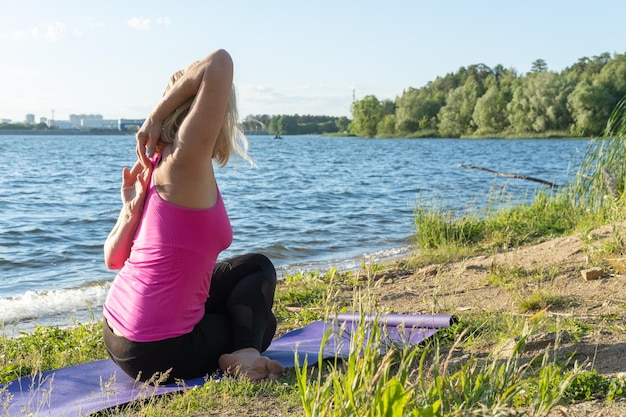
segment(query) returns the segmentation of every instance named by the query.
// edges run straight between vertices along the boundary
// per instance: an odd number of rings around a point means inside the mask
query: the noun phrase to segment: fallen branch
[[[460,169],[461,168],[476,169],[492,173],[496,175],[505,177],[510,178],[514,178],[532,181],[540,183],[548,186],[552,188],[558,187],[558,185],[554,183],[544,180],[524,175],[518,174],[506,173],[497,171],[482,167],[471,165],[459,164]]]

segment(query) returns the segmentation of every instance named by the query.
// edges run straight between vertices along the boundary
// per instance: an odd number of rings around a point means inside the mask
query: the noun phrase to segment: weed
[[[538,311],[546,308],[550,306],[559,307],[565,306],[569,303],[569,299],[545,289],[538,289],[538,290],[531,292],[528,296],[521,298],[517,301],[517,305],[521,312]]]
[[[504,265],[493,264],[486,279],[487,284],[505,289],[506,290],[511,290],[520,286],[520,283],[524,283],[524,279],[529,273],[522,267],[518,265],[511,267]]]

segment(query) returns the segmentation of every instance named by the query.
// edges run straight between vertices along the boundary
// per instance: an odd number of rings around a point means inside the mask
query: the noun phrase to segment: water
[[[461,210],[471,206],[480,207],[490,190],[503,188],[517,201],[527,199],[544,186],[533,182],[499,177],[482,171],[458,168],[458,164],[470,164],[500,171],[527,175],[564,185],[570,179],[587,144],[584,140],[419,140],[338,138],[299,136],[277,139],[267,136],[250,136],[250,153],[259,167],[253,169],[240,159],[215,172],[234,228],[234,243],[221,257],[226,257],[251,251],[265,252],[275,263],[281,275],[303,271],[358,268],[363,261],[372,262],[405,254],[411,250],[411,238],[414,232],[412,217],[417,201],[432,203],[446,209]],[[14,329],[27,329],[39,324],[60,325],[97,318],[115,272],[105,269],[101,246],[115,222],[120,207],[119,192],[122,166],[131,165],[135,158],[133,136],[0,136],[2,175],[0,179],[0,322]]]

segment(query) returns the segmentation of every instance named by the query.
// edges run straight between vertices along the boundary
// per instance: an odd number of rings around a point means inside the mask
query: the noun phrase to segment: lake
[[[544,184],[498,176],[480,170],[459,168],[459,164],[475,165],[499,171],[531,176],[559,184],[570,181],[588,144],[587,140],[552,139],[548,140],[373,139],[309,136],[288,136],[278,139],[268,136],[249,136],[250,152],[258,167],[251,167],[242,159],[232,160],[227,167],[216,169],[216,175],[233,226],[234,242],[221,258],[254,251],[264,253],[274,261],[281,276],[301,272],[356,269],[364,262],[371,263],[404,255],[412,250],[413,215],[417,202],[460,213],[470,207],[483,208],[490,193],[504,191],[515,202],[528,201]],[[101,306],[116,272],[105,269],[101,248],[117,217],[121,205],[119,195],[122,167],[132,165],[134,158],[134,136],[0,136],[3,172],[0,182],[0,323],[7,323],[7,329],[27,329],[37,325],[67,325],[73,320],[84,321],[100,317]]]

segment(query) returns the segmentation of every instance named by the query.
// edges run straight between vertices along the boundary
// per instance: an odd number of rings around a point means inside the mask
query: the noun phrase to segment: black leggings
[[[103,332],[105,344],[110,357],[127,374],[142,381],[172,382],[176,379],[186,379],[204,376],[218,370],[218,360],[221,355],[245,348],[254,348],[262,352],[267,349],[276,331],[276,320],[272,312],[273,301],[276,284],[276,271],[270,260],[262,254],[248,254],[217,263],[214,269],[208,299],[205,305],[205,315],[190,333],[173,338],[152,342],[135,342],[114,334],[104,319]]]

